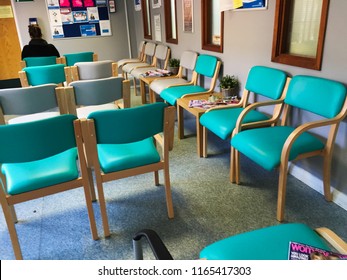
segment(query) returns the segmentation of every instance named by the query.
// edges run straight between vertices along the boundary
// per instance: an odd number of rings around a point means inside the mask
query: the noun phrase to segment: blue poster
[[[85,37],[86,36],[95,36],[97,35],[96,30],[95,24],[91,24],[87,25],[82,25],[80,26],[81,36]]]

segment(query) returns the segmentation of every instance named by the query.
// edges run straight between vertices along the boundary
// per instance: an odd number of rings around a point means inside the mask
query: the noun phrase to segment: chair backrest
[[[101,144],[118,144],[134,142],[142,140],[163,132],[164,124],[164,118],[159,116],[164,116],[164,110],[168,105],[162,102],[158,102],[156,103],[148,104],[141,106],[119,110],[109,110],[93,112],[88,117],[88,119],[93,119],[95,124],[97,142]]]
[[[77,117],[73,115],[63,115],[55,117],[22,124],[6,125],[0,126],[0,163],[16,163],[33,161],[38,160],[52,156],[77,146],[76,145],[73,122]],[[50,142],[50,146],[46,144]]]
[[[198,53],[193,51],[184,51],[181,56],[180,61],[180,66],[186,69],[193,71],[195,68],[196,62],[198,57]]]
[[[167,69],[167,66],[170,55],[171,50],[170,49],[168,46],[166,46],[159,44],[161,45],[157,45],[155,52],[153,64],[155,66],[162,69]]]
[[[81,62],[86,62],[97,61],[97,55],[92,52],[78,52],[80,53],[75,53],[65,54],[63,55],[64,61],[63,61],[66,65],[67,66],[72,66],[76,64],[74,63]]]
[[[93,80],[83,80],[70,83],[70,86],[64,88],[64,100],[66,100],[67,111],[71,114],[77,115],[81,117],[86,117],[90,112],[89,107],[84,107],[86,113],[77,113],[77,108],[81,106],[93,106],[102,105],[110,103],[115,104],[114,108],[119,107],[127,108],[130,107],[130,82],[121,77],[112,77]],[[92,111],[99,109],[96,108],[91,110]],[[121,103],[120,99],[124,99]]]
[[[141,60],[142,60],[144,56],[144,52],[146,43],[146,41],[142,40],[139,45],[138,48],[138,59]]]
[[[262,66],[253,66],[249,72],[246,83],[245,89],[251,92],[273,99],[278,99],[281,97],[286,80],[287,74],[283,71],[278,69]]]
[[[28,87],[14,88],[4,89],[0,90],[0,124],[5,124],[5,115],[26,115],[38,113],[50,110],[59,107],[60,109],[60,114],[64,113],[64,103],[56,94],[56,84],[47,84],[45,85],[36,86]]]
[[[28,86],[33,86],[52,83],[60,84],[66,81],[66,78],[64,69],[65,65],[63,64],[55,64],[51,65],[39,66],[27,67],[20,71],[19,72],[19,76],[23,87]]]
[[[72,76],[73,81],[78,80],[88,80],[106,78],[118,75],[117,64],[111,60],[102,60],[104,61],[82,62],[78,62],[73,66],[71,66]]]
[[[207,77],[211,79],[209,91],[211,92],[214,90],[217,80],[218,77],[221,64],[217,57],[209,55],[204,54],[200,54],[197,58],[197,59],[192,79],[196,84],[197,82],[197,77],[198,75]]]
[[[157,45],[155,43],[151,42],[147,42],[145,46],[144,53],[144,61],[146,61],[153,58],[155,54],[156,48]]]
[[[44,57],[28,57],[24,58],[21,62],[21,67],[22,69],[26,67],[37,66],[49,65],[56,64],[60,62],[60,58],[58,58],[55,56],[48,56]]]
[[[284,102],[289,105],[308,111],[326,118],[334,118],[340,113],[346,101],[346,88],[343,84],[336,81],[326,79],[317,77],[298,75],[299,76],[294,76],[290,83]],[[347,113],[345,112],[339,117],[342,117]]]

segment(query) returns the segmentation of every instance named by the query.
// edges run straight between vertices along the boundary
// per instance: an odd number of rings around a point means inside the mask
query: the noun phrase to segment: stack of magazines
[[[173,73],[167,70],[163,69],[158,69],[154,70],[151,70],[146,72],[142,74],[142,76],[147,77],[162,77],[169,76],[173,75]]]

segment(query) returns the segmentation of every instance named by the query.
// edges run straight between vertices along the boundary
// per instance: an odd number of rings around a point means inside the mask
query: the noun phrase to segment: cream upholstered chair
[[[196,62],[198,57],[198,53],[193,51],[184,51],[181,56],[180,61],[180,66],[177,75],[168,77],[165,77],[165,79],[161,79],[160,77],[152,82],[149,87],[149,94],[153,97],[149,100],[155,100],[155,95],[159,95],[165,89],[170,86],[185,84],[195,84],[198,75],[192,75],[195,68]],[[189,72],[192,76],[190,80],[185,72]]]
[[[26,122],[52,117],[67,113],[67,108],[66,103],[60,90],[58,89],[56,84],[47,84],[43,85],[27,87],[3,89],[0,90],[0,124],[10,124]]]
[[[103,78],[114,77],[118,77],[118,68],[117,63],[110,60],[101,60],[103,61],[81,62],[76,62],[74,66],[66,67],[65,72],[67,79],[67,86],[73,81],[82,80],[90,80]]]
[[[0,125],[0,160],[2,176],[0,182],[0,201],[11,240],[16,259],[23,259],[15,224],[17,220],[14,205],[46,196],[78,188],[83,188],[84,193],[74,193],[74,195],[84,195],[86,202],[92,236],[94,240],[98,239],[97,230],[92,203],[93,183],[89,180],[91,174],[85,163],[83,146],[80,127],[75,127],[76,116],[66,114],[41,120],[11,125]],[[61,211],[56,219],[61,219]],[[25,238],[35,238],[35,236],[28,236]]]
[[[121,71],[121,69],[124,65],[128,63],[145,62],[145,49],[146,41],[141,41],[138,47],[138,57],[136,58],[125,58],[118,61],[117,62],[118,67]]]
[[[85,131],[83,140],[85,144],[89,166],[94,169],[96,178],[97,190],[105,236],[109,236],[110,233],[106,209],[106,205],[103,188],[103,183],[110,181],[138,175],[153,172],[155,185],[159,186],[159,176],[158,171],[162,170],[164,175],[164,181],[167,213],[169,218],[174,218],[174,213],[172,201],[169,170],[169,157],[170,143],[173,136],[175,112],[175,108],[164,103],[160,102],[119,110],[107,110],[94,112],[89,115],[87,119],[80,119],[83,131]]]
[[[151,42],[147,42],[145,45],[143,61],[137,61],[132,63],[128,63],[122,66],[122,76],[127,79],[128,78],[128,74],[136,67],[141,66],[148,66],[152,65],[153,61],[154,61],[154,57],[157,45],[155,43]]]
[[[342,83],[322,78],[302,75],[292,77],[284,101],[283,115],[281,118],[281,124],[268,127],[254,128],[246,130],[242,130],[242,124],[247,115],[245,114],[239,118],[235,127],[235,134],[231,140],[231,156],[230,181],[239,184],[240,180],[240,153],[264,168],[269,171],[275,168],[279,168],[278,192],[277,205],[277,221],[284,221],[284,212],[287,182],[287,177],[289,162],[315,156],[322,156],[323,160],[323,185],[325,200],[332,201],[332,195],[330,189],[331,163],[334,144],[335,139],[340,122],[344,119],[347,114],[347,93],[346,88]],[[297,110],[297,115],[304,112],[314,113],[312,116],[313,120],[308,122],[300,121],[289,126],[290,115],[288,110]],[[318,128],[322,128],[325,135],[316,136]]]
[[[92,112],[99,110],[106,110],[111,109],[126,108],[130,107],[130,81],[125,80],[121,77],[111,77],[107,78],[103,78],[92,80],[82,80],[73,82],[67,87],[61,89],[65,91],[65,98],[67,105],[68,113],[76,115],[80,118],[86,118]]]

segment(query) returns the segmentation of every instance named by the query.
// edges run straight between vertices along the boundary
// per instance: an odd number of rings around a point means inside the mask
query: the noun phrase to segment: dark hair
[[[29,34],[31,38],[42,38],[42,34],[41,29],[38,25],[29,25],[28,28]]]

